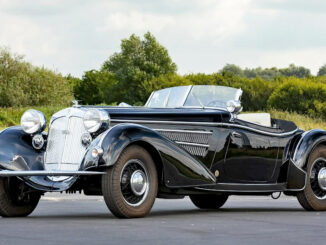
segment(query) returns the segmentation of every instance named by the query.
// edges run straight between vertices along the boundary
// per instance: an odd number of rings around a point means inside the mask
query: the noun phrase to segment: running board
[[[106,174],[106,172],[92,171],[45,171],[41,170],[37,171],[17,171],[3,170],[1,171],[0,172],[0,177],[4,177],[21,176],[71,176],[90,175],[102,175]]]
[[[219,192],[271,192],[281,192],[286,190],[286,183],[281,183],[261,184],[248,184],[242,183],[244,184],[238,183],[218,183],[215,185],[205,186],[195,187],[195,189],[200,190],[210,191]]]

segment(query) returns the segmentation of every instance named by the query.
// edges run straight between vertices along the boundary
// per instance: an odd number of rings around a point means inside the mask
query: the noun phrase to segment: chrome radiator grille
[[[69,117],[61,117],[54,120],[51,124],[48,137],[47,146],[45,157],[45,169],[50,171],[51,170],[78,170],[81,162],[87,149],[81,144],[81,138],[82,134],[86,132],[83,122],[82,118],[73,116]]]

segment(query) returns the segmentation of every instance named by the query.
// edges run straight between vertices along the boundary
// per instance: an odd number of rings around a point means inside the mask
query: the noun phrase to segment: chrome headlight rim
[[[93,108],[86,110],[86,111],[83,117],[84,126],[88,133],[95,133],[99,131],[102,128],[108,128],[110,123],[110,117],[108,113],[104,110],[100,109]]]
[[[45,115],[41,112],[37,110],[33,109],[28,109],[30,110],[25,111],[22,116],[20,122],[20,124],[24,132],[31,135],[39,133],[45,130],[47,123],[47,121]]]

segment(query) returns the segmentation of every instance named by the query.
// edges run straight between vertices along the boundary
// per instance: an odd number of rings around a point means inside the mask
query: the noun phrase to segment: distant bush
[[[22,106],[51,105],[65,105],[71,102],[73,98],[70,86],[67,80],[60,74],[47,69],[33,66],[29,63],[24,61],[22,56],[13,55],[7,49],[0,49],[0,107]]]
[[[293,64],[290,64],[289,67],[285,68],[280,68],[280,69],[275,67],[267,68],[263,68],[259,67],[255,68],[248,68],[242,69],[238,66],[233,64],[226,64],[220,71],[221,74],[229,73],[230,74],[237,76],[249,78],[254,78],[259,77],[266,80],[272,80],[278,77],[294,77],[303,78],[310,77],[311,73],[309,69],[302,66],[297,66]]]
[[[326,84],[312,80],[307,79],[303,80],[295,78],[292,78],[282,84],[273,92],[268,101],[268,106],[272,108],[290,111],[308,115],[316,117],[320,117],[326,119]]]

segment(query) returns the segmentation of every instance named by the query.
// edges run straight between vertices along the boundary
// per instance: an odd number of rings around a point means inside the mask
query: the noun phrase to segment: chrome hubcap
[[[146,190],[147,186],[146,178],[145,173],[141,170],[136,170],[132,175],[130,181],[131,188],[134,194],[138,196],[139,196],[143,195]]]
[[[326,167],[324,167],[319,171],[318,176],[318,182],[319,186],[322,190],[326,191]]]
[[[124,199],[129,205],[134,206],[138,206],[142,204],[146,198],[148,194],[149,186],[148,175],[147,170],[144,164],[140,160],[136,159],[132,159],[127,162],[122,170],[120,180],[121,191]]]

